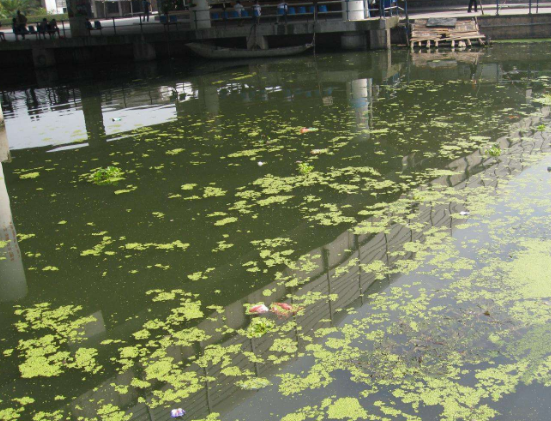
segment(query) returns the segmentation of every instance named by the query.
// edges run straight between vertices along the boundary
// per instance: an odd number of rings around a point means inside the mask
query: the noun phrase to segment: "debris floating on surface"
[[[248,309],[248,314],[263,314],[269,312],[269,309],[264,304],[260,304],[252,307]]]
[[[171,417],[174,418],[178,418],[183,417],[186,413],[186,411],[181,408],[171,409]]]

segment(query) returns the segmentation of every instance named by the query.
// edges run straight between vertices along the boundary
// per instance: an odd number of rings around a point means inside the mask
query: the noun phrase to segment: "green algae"
[[[40,173],[38,172],[31,172],[27,173],[20,175],[20,179],[34,179],[40,176]]]
[[[184,243],[179,240],[177,240],[170,243],[126,243],[123,248],[127,250],[139,251],[143,251],[149,249],[164,250],[169,251],[167,250],[172,250],[179,249],[184,251],[191,245],[188,243]]]
[[[113,166],[109,166],[105,168],[99,168],[92,170],[91,174],[86,174],[82,176],[87,178],[89,182],[99,185],[103,185],[114,184],[124,179],[124,172],[120,168]]]

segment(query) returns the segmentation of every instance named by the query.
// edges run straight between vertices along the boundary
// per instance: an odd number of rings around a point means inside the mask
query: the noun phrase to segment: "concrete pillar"
[[[379,30],[371,30],[369,34],[370,36],[370,49],[374,50],[375,49],[391,49],[391,40],[390,29],[381,29]]]
[[[26,296],[28,291],[21,253],[18,245],[16,233],[11,212],[10,203],[5,181],[2,165],[0,162],[0,242],[7,242],[7,244],[0,243],[0,302],[7,302],[19,300]]]
[[[361,50],[367,48],[367,38],[366,34],[362,32],[356,33],[346,33],[341,35],[341,48],[345,50]]]
[[[32,50],[32,54],[34,66],[38,68],[44,68],[54,66],[56,64],[54,51],[52,49],[48,49],[43,46],[33,42]]]
[[[210,6],[207,0],[194,0],[195,7],[190,8],[190,14],[191,28],[194,29],[210,28],[211,26]]]
[[[366,10],[366,3],[362,0],[354,0],[352,1],[347,1],[342,3],[342,11],[343,21],[354,21],[363,20],[368,17]]]
[[[83,37],[90,36],[90,32],[86,27],[86,19],[89,13],[89,5],[87,0],[67,0],[67,12],[69,16],[70,29],[72,37]]]
[[[134,61],[152,61],[156,59],[156,52],[154,47],[152,44],[143,42],[142,40],[138,42],[134,42],[133,47],[134,57]]]

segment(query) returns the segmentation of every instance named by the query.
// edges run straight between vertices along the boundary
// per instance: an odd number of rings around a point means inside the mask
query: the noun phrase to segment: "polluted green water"
[[[1,93],[12,159],[3,162],[0,192],[0,420],[168,420],[182,408],[186,420],[548,420],[551,379],[551,152],[551,60],[548,43],[496,45],[485,50],[410,53],[403,51],[320,55],[257,63],[205,64],[184,72],[158,65],[127,69],[106,81],[83,78],[46,83],[56,74],[40,74],[33,88],[4,88]]]

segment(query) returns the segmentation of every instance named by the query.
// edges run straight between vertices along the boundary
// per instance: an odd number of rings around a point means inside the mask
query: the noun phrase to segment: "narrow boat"
[[[251,50],[220,47],[198,43],[187,43],[187,47],[191,49],[195,54],[208,59],[224,59],[261,58],[280,57],[300,54],[313,47],[313,44],[306,44],[298,46],[276,48],[272,49],[261,49]]]

